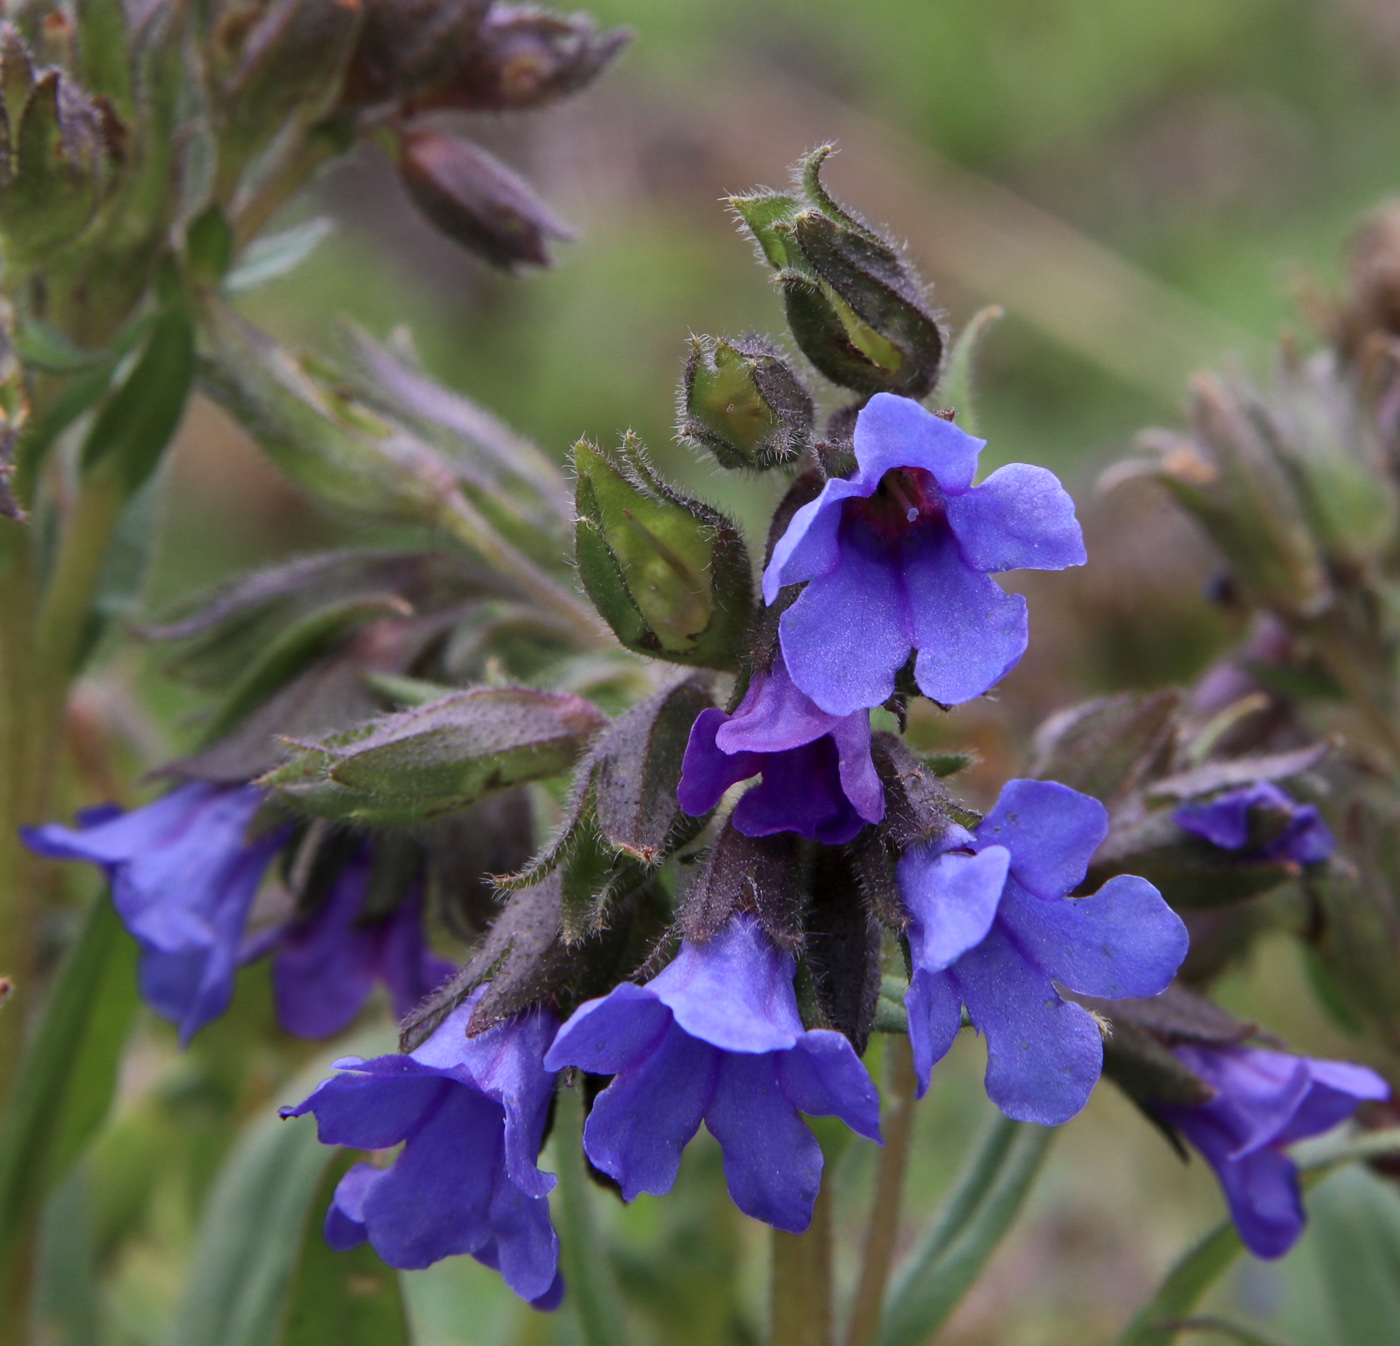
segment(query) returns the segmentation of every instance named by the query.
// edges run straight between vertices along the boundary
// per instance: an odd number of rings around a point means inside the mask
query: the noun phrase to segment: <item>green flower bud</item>
[[[803,352],[822,374],[837,384],[867,394],[886,391],[922,398],[936,385],[945,342],[943,331],[925,301],[917,275],[895,245],[833,201],[820,182],[820,169],[831,147],[815,151],[799,168],[800,194],[767,193],[731,200],[731,205],[754,237],[765,260],[777,269],[790,328]]]
[[[681,395],[685,418],[679,433],[689,442],[712,453],[723,467],[762,470],[795,459],[810,441],[814,415],[812,397],[775,347],[759,336],[746,336],[737,340],[693,338]]]
[[[573,460],[576,476],[576,548],[579,572],[590,598],[624,646],[636,652],[679,663],[728,670],[737,669],[752,606],[752,581],[748,553],[738,527],[717,510],[680,494],[655,474],[638,443],[629,435],[614,459],[584,440],[575,445]]]

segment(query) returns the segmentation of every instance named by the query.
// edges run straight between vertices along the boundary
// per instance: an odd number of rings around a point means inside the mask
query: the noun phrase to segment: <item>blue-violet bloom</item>
[[[981,442],[907,398],[879,392],[859,413],[853,437],[858,470],[850,479],[829,479],[818,498],[799,509],[774,549],[763,579],[764,599],[772,605],[784,586],[806,581],[806,587],[780,620],[780,640],[793,681],[825,711],[840,717],[881,704],[892,694],[896,674],[916,649],[915,679],[926,696],[945,704],[961,703],[984,693],[1018,663],[1028,644],[1026,599],[1004,592],[989,575],[1020,568],[1055,570],[1085,563],[1086,555],[1072,500],[1049,470],[1024,464],[1007,465],[973,488]]]
[[[451,1255],[467,1254],[500,1272],[512,1291],[542,1310],[557,1307],[564,1289],[558,1270],[558,1240],[550,1220],[548,1196],[557,1179],[536,1166],[556,1080],[542,1060],[559,1022],[549,1009],[540,1006],[469,1039],[465,1030],[480,990],[456,1009],[423,1045],[410,1054],[337,1061],[339,1074],[323,1082],[301,1105],[281,1109],[283,1118],[315,1113],[320,1141],[364,1150],[383,1150],[403,1143],[403,1149],[387,1168],[358,1163],[339,1182],[324,1224],[327,1242],[342,1252],[367,1240],[389,1266],[418,1270]]]
[[[1098,801],[1053,781],[1011,780],[994,808],[973,833],[955,826],[936,843],[910,848],[896,866],[901,897],[910,917],[908,934],[914,973],[905,999],[920,1095],[927,1089],[932,1068],[949,1050],[960,1028],[962,1005],[988,1042],[987,1093],[1007,1117],[1051,1126],[1066,1121],[1082,1109],[1101,1073],[1103,1050],[1099,1025],[1087,1010],[1060,997],[1057,984],[1077,993],[1108,999],[1155,996],[1167,986],[1188,950],[1186,927],[1149,882],[1131,875],[1114,876],[1094,896],[1068,897],[1084,878],[1090,859],[1107,834],[1107,812]]]
[[[1277,1051],[1237,1046],[1215,1047],[1184,1043],[1172,1049],[1181,1061],[1217,1093],[1200,1106],[1154,1105],[1158,1113],[1198,1149],[1215,1171],[1242,1241],[1259,1258],[1276,1258],[1288,1252],[1306,1224],[1297,1171],[1284,1146],[1325,1132],[1353,1115],[1361,1101],[1388,1098],[1389,1086],[1375,1071],[1352,1063],[1304,1058]]]
[[[596,1099],[584,1130],[584,1147],[593,1164],[619,1181],[626,1201],[643,1192],[666,1194],[675,1182],[683,1150],[703,1121],[720,1144],[729,1193],[741,1211],[780,1229],[799,1234],[809,1226],[821,1180],[823,1152],[799,1113],[839,1116],[856,1133],[879,1141],[879,1100],[874,1084],[847,1039],[836,1031],[803,1029],[793,988],[794,958],[773,945],[750,914],[739,914],[704,945],[685,941],[676,959],[644,987],[625,983],[578,1009],[560,1031],[544,1062],[549,1070],[570,1066],[615,1077]]]
[[[140,976],[142,996],[158,1013],[179,1025],[182,1043],[228,1007],[248,916],[268,863],[288,837],[284,828],[250,838],[248,830],[265,797],[258,787],[189,782],[144,807],[126,813],[111,807],[88,811],[79,817],[77,829],[54,824],[24,829],[22,838],[33,851],[51,858],[88,861],[100,865],[108,875],[117,912],[141,947]]]
[[[698,816],[714,808],[728,787],[760,773],[763,780],[745,793],[731,818],[737,830],[752,838],[790,830],[831,846],[850,841],[866,825],[884,818],[884,790],[872,760],[870,717],[864,709],[841,717],[824,712],[793,684],[779,649],[769,672],[755,672],[743,699],[732,716],[712,707],[702,712],[692,726],[677,796],[684,812]]]
[[[282,1027],[294,1035],[312,1039],[331,1037],[351,1025],[378,980],[388,987],[396,1017],[402,1018],[453,972],[453,964],[431,952],[422,929],[422,885],[416,885],[388,914],[369,921],[360,916],[372,880],[372,852],[362,844],[335,877],[321,909],[277,931],[272,975],[276,1011]]]
[[[1268,862],[1289,861],[1303,866],[1327,861],[1335,848],[1335,839],[1314,805],[1300,804],[1271,781],[1258,783],[1229,791],[1206,801],[1189,803],[1177,809],[1173,818],[1181,828],[1224,849],[1243,852],[1245,858]],[[1251,832],[1256,810],[1270,813],[1283,822],[1282,831],[1260,846],[1251,846]]]

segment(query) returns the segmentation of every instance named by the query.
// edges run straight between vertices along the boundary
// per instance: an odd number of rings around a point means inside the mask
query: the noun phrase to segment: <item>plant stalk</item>
[[[860,1276],[845,1339],[846,1346],[868,1346],[875,1341],[882,1320],[884,1299],[896,1247],[903,1189],[913,1131],[917,1084],[911,1047],[907,1035],[897,1034],[887,1039],[886,1106],[883,1125],[884,1141],[876,1177],[875,1190],[864,1246]]]
[[[832,1254],[831,1200],[829,1180],[819,1192],[809,1230],[798,1236],[774,1229],[772,1235],[771,1280],[771,1346],[831,1346],[833,1335],[831,1282]]]

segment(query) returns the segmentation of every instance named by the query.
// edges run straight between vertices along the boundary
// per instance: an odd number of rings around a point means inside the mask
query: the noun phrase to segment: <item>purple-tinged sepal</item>
[[[284,1118],[314,1113],[322,1142],[370,1151],[404,1145],[389,1167],[355,1166],[341,1180],[326,1219],[326,1238],[340,1250],[367,1239],[387,1264],[403,1269],[419,1269],[451,1255],[467,1254],[498,1270],[515,1294],[541,1308],[556,1307],[563,1287],[558,1272],[558,1240],[550,1221],[548,1198],[556,1179],[537,1167],[556,1078],[542,1061],[558,1023],[551,1011],[541,1006],[468,1039],[465,1031],[478,993],[463,1003],[410,1055],[338,1061],[339,1074],[322,1083],[302,1104],[282,1109]]]
[[[686,940],[674,961],[643,987],[627,983],[579,1008],[560,1031],[544,1062],[549,1070],[571,1066],[615,1078],[595,1101],[584,1131],[584,1147],[593,1164],[617,1180],[627,1201],[644,1191],[662,1195],[673,1186],[684,1148],[703,1122],[720,1143],[730,1196],[744,1213],[795,1234],[808,1228],[821,1180],[823,1153],[799,1114],[836,1115],[860,1135],[879,1140],[879,1101],[875,1086],[847,1040],[839,1032],[803,1029],[793,987],[794,957],[775,946],[752,915],[740,913],[705,944]]]
[[[1009,1118],[1049,1125],[1061,1124],[1082,1109],[1102,1070],[1103,1046],[1099,1025],[1089,1011],[1063,998],[1058,988],[1109,1000],[1156,995],[1166,987],[1188,950],[1186,927],[1151,885],[1135,876],[1117,875],[1091,896],[1070,898],[1107,831],[1107,814],[1100,802],[1052,781],[1013,780],[1006,785],[994,810],[972,831],[952,826],[939,839],[909,848],[896,871],[906,911],[913,973],[905,1001],[920,1093],[926,1091],[933,1065],[949,1050],[960,1026],[963,1006],[988,1043],[987,1092]]]

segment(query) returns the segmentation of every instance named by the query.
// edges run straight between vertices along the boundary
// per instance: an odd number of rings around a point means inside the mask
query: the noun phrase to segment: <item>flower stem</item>
[[[584,1115],[581,1085],[559,1090],[554,1141],[559,1180],[561,1253],[567,1283],[566,1298],[572,1305],[584,1346],[626,1346],[627,1339],[619,1294],[593,1215],[590,1186],[582,1144]]]
[[[771,1346],[831,1346],[833,1339],[831,1292],[832,1239],[830,1181],[826,1181],[818,1195],[811,1224],[805,1234],[793,1235],[775,1229],[772,1234]]]
[[[883,1126],[884,1142],[876,1177],[875,1192],[865,1240],[861,1272],[845,1340],[846,1346],[868,1346],[875,1341],[882,1317],[885,1292],[894,1257],[906,1170],[913,1130],[917,1083],[908,1036],[897,1034],[886,1038],[886,1108]]]

